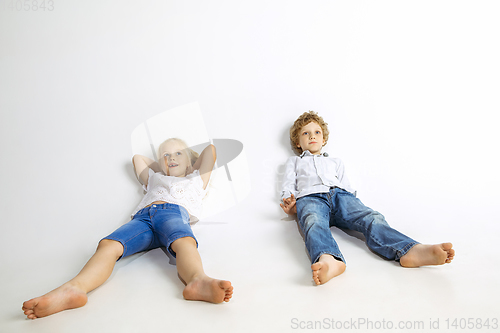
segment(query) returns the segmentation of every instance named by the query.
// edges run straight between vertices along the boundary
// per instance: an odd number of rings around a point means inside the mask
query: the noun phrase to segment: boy
[[[321,153],[322,147],[327,144],[329,132],[325,121],[312,110],[301,115],[294,123],[290,130],[290,139],[293,150],[300,156],[290,157],[286,163],[281,195],[283,203],[279,204],[287,214],[297,214],[300,227],[303,233],[306,246],[312,262],[313,279],[317,285],[323,284],[344,272],[346,267],[344,258],[330,231],[331,226],[362,232],[365,236],[367,245],[371,250],[388,259],[399,261],[402,267],[417,267],[425,265],[439,265],[451,262],[455,253],[451,243],[445,243],[433,245],[423,245],[397,231],[389,226],[381,214],[365,206],[356,198],[344,173],[344,165],[340,160]]]

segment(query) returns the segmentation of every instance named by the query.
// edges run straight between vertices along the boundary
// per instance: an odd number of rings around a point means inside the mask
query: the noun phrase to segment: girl
[[[215,147],[211,145],[207,146],[199,156],[181,140],[173,138],[162,143],[158,149],[159,163],[140,155],[134,155],[133,162],[136,174],[147,192],[140,204],[134,212],[132,220],[101,240],[95,253],[76,277],[54,290],[43,296],[23,302],[23,312],[31,320],[69,309],[80,307],[86,304],[88,293],[104,283],[110,276],[117,260],[135,253],[164,246],[176,259],[178,275],[185,284],[183,295],[185,299],[206,301],[215,303],[228,302],[232,296],[233,288],[229,281],[212,279],[204,273],[200,256],[197,249],[197,242],[189,224],[190,215],[196,216],[200,212],[202,200],[206,194],[206,190],[216,158]]]

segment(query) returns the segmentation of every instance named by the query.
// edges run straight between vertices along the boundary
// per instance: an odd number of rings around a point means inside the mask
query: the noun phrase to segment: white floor
[[[234,297],[229,303],[216,305],[200,302],[185,301],[182,297],[183,286],[177,277],[175,267],[163,251],[159,249],[130,257],[118,263],[114,273],[107,283],[90,294],[88,304],[83,308],[67,311],[35,321],[25,320],[20,308],[23,301],[52,289],[76,273],[91,253],[91,245],[78,250],[67,245],[58,247],[52,258],[38,258],[36,246],[32,252],[32,257],[18,257],[16,266],[3,271],[1,281],[1,332],[35,332],[39,333],[76,332],[155,332],[160,330],[190,332],[292,332],[315,324],[318,331],[327,330],[332,320],[350,326],[353,321],[360,332],[403,324],[406,329],[414,327],[428,328],[439,320],[440,331],[455,331],[452,327],[445,329],[454,319],[473,318],[484,320],[498,318],[499,283],[497,274],[499,261],[495,244],[499,228],[486,234],[482,228],[436,228],[436,235],[429,235],[422,231],[413,233],[415,238],[432,241],[452,240],[457,250],[457,258],[449,265],[411,269],[402,268],[397,264],[380,258],[368,250],[362,241],[336,229],[332,230],[348,262],[348,269],[343,275],[322,286],[313,286],[308,258],[295,221],[286,218],[273,205],[263,204],[268,209],[246,214],[241,212],[247,204],[197,224],[194,229],[200,243],[200,250],[208,275],[230,280],[234,286]],[[248,201],[248,206],[256,205],[258,200],[254,198]]]
[[[53,10],[33,10],[34,2],[24,1],[22,7],[9,7],[7,1],[0,1],[0,333],[159,332],[270,332],[323,331],[378,331],[461,332],[472,325],[480,332],[498,331],[500,289],[498,237],[500,233],[498,127],[500,59],[498,2],[423,1],[416,3],[384,0],[347,2],[278,0],[230,1],[179,0],[131,2],[108,0],[99,2],[55,1]],[[135,255],[118,263],[110,280],[90,294],[87,306],[33,321],[26,320],[21,310],[22,302],[45,293],[74,277],[92,254],[99,240],[125,222],[143,194],[131,166],[130,136],[133,128],[163,111],[192,102],[199,102],[209,137],[241,141],[249,164],[252,190],[246,199],[228,210],[203,220],[193,227],[207,274],[233,282],[235,295],[229,303],[216,305],[182,300],[182,285],[171,260],[161,249]],[[405,269],[370,252],[362,241],[339,230],[332,230],[348,263],[347,272],[322,286],[313,286],[309,259],[295,221],[287,218],[278,205],[279,178],[290,151],[288,129],[301,112],[313,109],[321,114],[329,124],[331,135],[326,151],[344,161],[349,178],[363,203],[381,212],[393,227],[423,243],[453,242],[457,255],[451,265]],[[180,128],[189,130],[189,124],[178,124]]]

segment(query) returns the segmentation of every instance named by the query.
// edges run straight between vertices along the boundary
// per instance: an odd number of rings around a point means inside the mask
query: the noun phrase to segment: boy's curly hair
[[[329,134],[327,123],[323,119],[323,118],[313,111],[304,112],[304,113],[296,119],[294,123],[290,129],[290,143],[293,151],[298,155],[302,154],[302,149],[299,147],[297,145],[299,141],[300,132],[303,127],[311,122],[316,122],[321,128],[323,132],[323,137],[325,141],[325,145],[328,140]]]

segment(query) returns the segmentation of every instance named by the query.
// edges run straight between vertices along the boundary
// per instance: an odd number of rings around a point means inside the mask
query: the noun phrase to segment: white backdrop
[[[25,1],[22,9],[16,1],[0,0],[0,180],[2,223],[0,248],[2,325],[16,331],[54,331],[67,314],[45,320],[45,328],[23,321],[20,310],[22,301],[48,291],[75,275],[93,252],[98,240],[126,221],[143,194],[132,170],[130,140],[131,130],[150,117],[182,104],[199,102],[210,138],[231,138],[243,142],[250,169],[252,189],[247,201],[205,222],[210,228],[204,237],[234,229],[234,237],[226,239],[225,260],[234,262],[243,256],[254,274],[269,275],[266,254],[254,251],[266,230],[288,222],[277,204],[280,169],[291,152],[288,142],[288,128],[303,111],[316,110],[329,124],[331,135],[326,151],[344,160],[352,184],[365,204],[382,212],[392,224],[423,242],[453,241],[458,253],[454,265],[475,274],[457,284],[450,302],[464,309],[463,316],[492,315],[498,296],[497,268],[499,253],[495,243],[500,227],[497,211],[499,195],[498,119],[500,78],[499,5],[496,1],[298,1],[292,0],[260,1],[158,1],[52,1],[52,10],[34,9],[34,1]],[[253,310],[234,310],[231,329],[290,329],[289,320],[300,309],[283,310],[284,321],[259,327],[272,319],[252,321],[253,326],[240,319]],[[242,279],[232,302],[243,306],[245,289],[244,268],[225,261],[218,272]],[[305,258],[291,265],[307,273],[307,260],[299,238],[294,251]],[[261,252],[274,241],[280,243],[279,233],[257,247]],[[477,314],[471,310],[483,307],[490,310]],[[83,315],[73,310],[70,321]],[[287,291],[271,297],[282,300]],[[467,286],[481,289],[461,292]],[[357,261],[355,253],[347,261]]]

